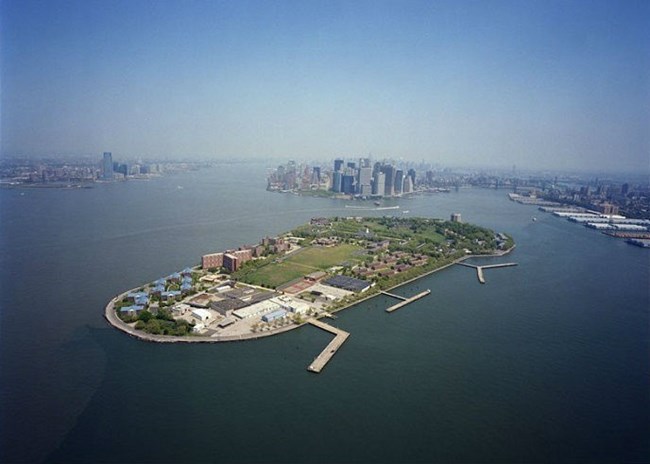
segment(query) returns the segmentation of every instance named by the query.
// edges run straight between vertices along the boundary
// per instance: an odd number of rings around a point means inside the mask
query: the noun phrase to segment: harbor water
[[[1,462],[613,462],[645,462],[650,454],[649,282],[650,252],[507,199],[505,190],[469,189],[384,201],[400,209],[374,211],[344,207],[361,203],[265,192],[265,165],[231,164],[149,180],[99,184],[91,189],[0,189],[0,306]],[[431,289],[431,294],[391,314],[384,311],[396,301],[383,294],[342,312],[327,322],[351,334],[320,375],[305,369],[333,336],[312,326],[256,341],[216,344],[153,344],[134,339],[109,326],[103,318],[103,306],[116,294],[199,262],[201,254],[258,242],[263,236],[281,233],[316,216],[405,215],[414,216],[445,218],[458,211],[463,220],[513,235],[518,247],[506,257],[468,261],[477,265],[516,261],[519,266],[484,270],[486,285],[478,284],[475,269],[455,265],[394,290],[406,297]]]

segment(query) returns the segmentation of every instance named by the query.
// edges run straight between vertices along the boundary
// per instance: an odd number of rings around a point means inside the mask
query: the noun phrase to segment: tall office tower
[[[367,168],[371,167],[371,162],[370,158],[360,158],[359,163],[359,167],[362,168]]]
[[[334,171],[336,172],[341,171],[344,161],[341,159],[336,159],[334,162]]]
[[[382,196],[385,190],[385,174],[382,172],[377,172],[373,177],[372,194]]]
[[[354,175],[348,174],[344,174],[341,178],[341,192],[345,193],[346,194],[354,194]]]
[[[102,178],[105,180],[113,180],[113,169],[112,152],[103,152],[103,174]]]
[[[415,187],[416,179],[416,173],[415,169],[412,168],[408,170],[408,177],[410,177],[411,181],[411,185],[413,189]]]
[[[358,185],[358,193],[362,195],[367,195],[371,194],[372,168],[368,167],[363,167],[359,168]]]
[[[434,175],[433,171],[429,170],[427,171],[426,172],[426,183],[428,186],[432,186],[433,184],[434,179]]]
[[[394,192],[395,168],[391,165],[385,165],[382,167],[382,171],[385,175],[385,187],[383,193],[383,195],[388,197],[393,196]]]
[[[410,176],[406,176],[404,179],[403,188],[403,193],[406,194],[411,193],[412,191],[412,187],[411,178]]]
[[[347,167],[354,170],[355,168],[356,170],[356,163],[354,162],[348,162],[347,165]]]
[[[339,171],[335,171],[334,173],[333,171],[332,182],[332,191],[337,192],[341,192],[342,173]]]
[[[404,176],[404,172],[400,169],[395,171],[394,191],[396,195],[400,195],[402,192]]]
[[[312,173],[312,178],[311,183],[314,184],[319,184],[321,181],[321,172],[320,167],[314,167]]]
[[[373,170],[372,173],[374,179],[375,174],[381,171],[381,166],[382,166],[380,162],[376,162],[373,167]]]

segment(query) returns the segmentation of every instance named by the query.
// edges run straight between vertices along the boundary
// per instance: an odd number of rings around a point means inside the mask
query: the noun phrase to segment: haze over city
[[[135,2],[77,1],[57,2],[5,1],[2,5],[2,156],[89,155],[109,151],[124,156],[147,156],[213,158],[329,158],[344,156],[398,157],[458,165],[487,165],[563,169],[599,169],[615,171],[647,171],[650,142],[649,27],[650,5],[647,1],[541,2],[410,2]]]

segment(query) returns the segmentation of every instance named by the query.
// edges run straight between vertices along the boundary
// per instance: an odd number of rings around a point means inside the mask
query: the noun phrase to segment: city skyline
[[[331,158],[354,155],[429,161],[449,165],[516,165],[536,169],[598,169],[612,171],[648,171],[650,96],[648,80],[650,34],[645,26],[650,10],[646,2],[485,3],[435,2],[274,3],[88,2],[7,2],[2,3],[2,156],[85,155],[110,151],[123,157],[290,158]]]

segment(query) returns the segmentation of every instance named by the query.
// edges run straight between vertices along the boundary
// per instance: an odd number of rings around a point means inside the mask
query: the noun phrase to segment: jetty
[[[477,273],[477,278],[482,285],[486,283],[483,271],[486,269],[500,268],[505,267],[517,266],[519,263],[507,263],[488,265],[478,266],[480,265],[474,265],[462,262],[459,262],[455,264],[476,269]]]
[[[386,309],[386,312],[392,312],[397,310],[407,305],[428,295],[432,292],[428,289],[412,297],[407,298],[382,292],[390,296],[393,296],[399,299],[404,300]]]
[[[350,335],[349,333],[313,318],[310,318],[307,322],[312,325],[335,335],[335,337],[315,359],[307,368],[310,372],[320,373],[321,371]]]
[[[402,296],[391,293],[385,291],[381,291],[380,293],[397,299],[404,300],[402,301],[407,300],[407,297],[402,297]]]

